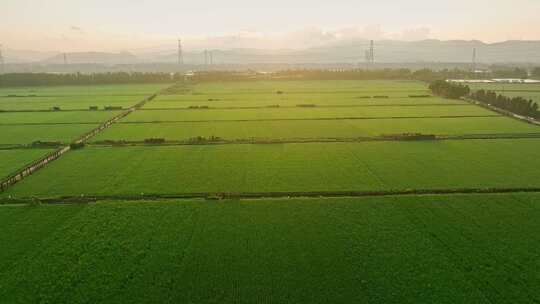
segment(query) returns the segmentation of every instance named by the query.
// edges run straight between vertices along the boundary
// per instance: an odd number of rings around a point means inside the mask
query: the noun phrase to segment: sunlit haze
[[[462,0],[440,1],[415,0],[398,2],[389,0],[369,1],[347,0],[249,1],[245,0],[215,1],[210,0],[188,1],[158,0],[154,1],[134,0],[95,1],[67,0],[3,0],[0,9],[0,42],[5,48],[50,51],[118,51],[174,45],[174,39],[181,36],[186,42],[186,50],[208,47],[225,48],[247,47],[254,48],[306,48],[344,40],[367,39],[384,39],[407,40],[436,39],[448,40],[459,39],[492,42],[508,40],[540,40],[540,0],[484,0],[468,1]]]

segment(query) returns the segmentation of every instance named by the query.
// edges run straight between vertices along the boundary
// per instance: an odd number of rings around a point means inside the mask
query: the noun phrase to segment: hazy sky
[[[186,48],[211,47],[241,47],[252,44],[257,47],[271,47],[275,48],[311,46],[342,39],[396,39],[413,40],[429,38],[448,39],[476,39],[491,42],[512,39],[540,40],[540,0],[411,0],[403,1],[379,0],[373,1],[351,0],[270,0],[266,1],[246,0],[196,0],[190,1],[172,0],[0,0],[0,42],[6,47],[14,49],[34,49],[64,51],[92,50],[113,51],[127,50],[173,44],[174,38],[180,35],[186,40]]]

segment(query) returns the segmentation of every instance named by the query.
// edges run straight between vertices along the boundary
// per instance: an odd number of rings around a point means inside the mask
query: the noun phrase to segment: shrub
[[[165,139],[163,138],[148,138],[144,140],[144,143],[149,144],[161,144],[165,142]]]
[[[122,106],[105,106],[104,109],[107,110],[122,110]]]
[[[429,87],[433,94],[444,97],[449,98],[457,99],[465,96],[470,93],[470,89],[468,86],[460,84],[448,82],[443,80],[439,80],[431,83]]]
[[[409,95],[409,98],[427,98],[432,97],[431,95]]]
[[[71,143],[70,145],[70,149],[74,150],[81,149],[85,147],[85,143],[84,142],[80,142],[78,143]]]

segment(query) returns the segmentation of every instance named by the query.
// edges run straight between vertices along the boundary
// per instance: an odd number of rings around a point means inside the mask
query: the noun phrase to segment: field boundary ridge
[[[246,199],[264,199],[313,198],[330,198],[363,197],[396,196],[435,195],[462,194],[493,194],[516,193],[536,193],[540,192],[540,187],[519,187],[515,188],[464,188],[442,189],[413,189],[369,191],[316,191],[294,192],[206,192],[194,193],[160,194],[122,195],[89,195],[73,196],[39,197],[0,198],[0,204],[21,204],[32,203],[55,204],[90,203],[100,201],[148,201],[174,199],[182,200],[187,199],[202,199],[210,201]]]
[[[410,142],[415,141],[436,141],[459,140],[486,140],[509,139],[529,139],[540,138],[540,133],[526,133],[504,134],[501,133],[497,134],[472,134],[450,135],[417,134],[418,137],[413,136],[409,137],[405,134],[393,134],[369,137],[337,138],[299,138],[281,139],[259,138],[229,139],[215,138],[195,138],[184,140],[166,140],[161,138],[159,142],[153,141],[150,142],[145,140],[138,141],[116,140],[102,140],[88,143],[88,147],[123,147],[146,146],[171,146],[218,145],[267,144],[296,144],[319,143],[350,143],[373,142],[404,141]]]
[[[369,117],[365,116],[351,117],[325,117],[303,118],[272,118],[250,119],[224,119],[202,120],[172,120],[150,121],[132,121],[118,122],[121,124],[144,124],[177,123],[216,123],[239,122],[261,122],[284,121],[325,121],[348,120],[380,120],[403,119],[434,119],[441,118],[439,119],[468,118],[480,118],[499,117],[503,117],[503,115],[497,114],[487,114],[485,115],[444,115],[422,116],[379,116]]]

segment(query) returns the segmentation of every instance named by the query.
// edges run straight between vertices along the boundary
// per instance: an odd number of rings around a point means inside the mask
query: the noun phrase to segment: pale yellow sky
[[[491,1],[483,0],[467,1],[463,0],[443,1],[413,0],[396,2],[389,0],[368,1],[350,0],[290,0],[256,1],[240,0],[218,1],[205,0],[193,1],[158,0],[151,1],[143,0],[3,0],[0,12],[0,42],[5,48],[56,51],[118,51],[175,44],[174,39],[179,35],[185,40],[186,48],[217,47],[299,48],[314,46],[334,41],[357,39],[390,39],[415,40],[431,38],[447,40],[451,39],[480,40],[491,42],[507,40],[540,40],[540,0]]]

